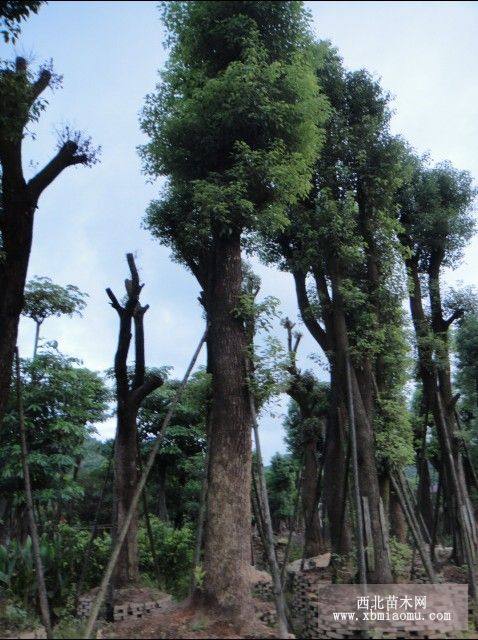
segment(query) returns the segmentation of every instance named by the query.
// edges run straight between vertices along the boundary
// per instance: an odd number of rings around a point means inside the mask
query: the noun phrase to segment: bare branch
[[[131,394],[131,401],[138,407],[142,402],[145,398],[158,388],[163,385],[164,381],[162,377],[158,375],[154,375],[143,383],[141,386],[133,390]]]
[[[111,304],[114,309],[120,314],[123,312],[123,308],[118,301],[115,295],[110,288],[106,288],[106,292],[111,301]]]
[[[31,103],[33,103],[50,84],[52,77],[52,73],[47,69],[43,69],[40,73],[38,79],[32,84],[31,91]]]
[[[78,154],[78,144],[70,140],[65,143],[59,150],[52,160],[29,181],[27,187],[33,200],[36,201],[44,190],[47,187],[56,179],[65,168],[79,164],[87,164],[88,160],[87,156],[83,154]]]
[[[448,319],[444,321],[444,323],[447,329],[450,327],[450,326],[454,321],[463,317],[465,313],[465,310],[461,308],[457,309],[453,312],[453,313]]]
[[[294,336],[295,338],[295,342],[292,350],[294,354],[297,354],[298,347],[301,340],[303,336],[302,335],[300,332],[295,332]]]

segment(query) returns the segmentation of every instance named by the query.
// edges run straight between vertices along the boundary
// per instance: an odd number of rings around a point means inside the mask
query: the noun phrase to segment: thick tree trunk
[[[138,482],[138,462],[136,412],[126,407],[122,407],[118,414],[118,425],[115,446],[115,471],[114,475],[115,491],[115,527],[118,532],[122,527]],[[114,576],[115,587],[122,587],[139,580],[138,552],[137,536],[138,532],[138,511],[136,510],[123,545],[120,552]]]
[[[19,321],[24,301],[24,291],[32,242],[33,216],[34,207],[28,202],[23,181],[15,186],[21,191],[10,192],[16,187],[8,184],[4,175],[3,184],[3,206],[1,230],[3,246],[0,262],[0,429],[3,420],[10,389],[14,351],[17,339]]]
[[[210,326],[208,338],[208,354],[212,377],[212,393],[209,449],[210,455],[204,554],[205,579],[203,585],[203,594],[206,602],[238,623],[247,622],[251,612],[250,587],[248,581],[248,566],[250,562],[250,538],[251,516],[250,496],[251,482],[251,417],[247,386],[246,363],[247,340],[243,322],[236,316],[241,294],[242,276],[240,235],[233,232],[228,238],[217,235],[214,244],[214,263],[207,293],[207,307]]]

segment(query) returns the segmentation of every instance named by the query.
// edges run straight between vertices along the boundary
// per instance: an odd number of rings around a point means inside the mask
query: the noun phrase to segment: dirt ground
[[[205,612],[200,610],[188,601],[181,603],[170,602],[160,611],[155,610],[149,615],[141,619],[131,619],[102,626],[98,634],[97,638],[142,638],[149,639],[153,638],[164,639],[189,638],[193,639],[220,638],[234,639],[249,638],[277,638],[276,630],[257,620],[253,620],[248,628],[239,633],[233,627],[230,623],[213,619]]]

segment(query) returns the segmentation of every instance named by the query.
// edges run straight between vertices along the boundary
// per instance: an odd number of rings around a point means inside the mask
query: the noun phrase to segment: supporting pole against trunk
[[[349,437],[352,467],[353,492],[356,512],[357,560],[360,584],[367,585],[365,553],[363,530],[363,516],[360,492],[358,464],[357,443],[354,403],[353,398],[350,357],[347,353],[346,360],[347,403],[349,422]]]
[[[47,638],[53,638],[49,606],[45,582],[43,565],[40,552],[40,548],[37,527],[34,513],[34,509],[28,459],[28,453],[22,395],[21,379],[20,374],[20,360],[18,347],[15,348],[16,370],[16,390],[21,442],[21,458],[23,470],[25,494],[28,520],[32,545],[32,551],[34,559],[37,586],[38,590],[42,621],[46,631]]]
[[[165,432],[171,420],[177,405],[179,402],[192,370],[195,364],[203,345],[206,340],[208,328],[207,327],[198,345],[180,385],[166,415],[147,459],[145,467],[137,485],[121,529],[118,534],[115,545],[101,582],[96,598],[92,605],[91,611],[85,629],[83,639],[89,639],[91,635],[106,594],[107,589],[117,562],[121,548],[124,542],[136,508],[159,449]]]
[[[263,515],[265,527],[265,536],[267,543],[267,551],[272,578],[279,629],[280,638],[288,638],[288,628],[286,612],[286,606],[279,568],[275,551],[272,524],[269,505],[265,475],[261,450],[257,417],[253,393],[249,390],[250,407],[255,443],[257,462],[259,490],[260,494],[259,499],[262,504]]]
[[[267,540],[265,534],[265,527],[263,515],[263,510],[261,506],[258,489],[257,487],[256,474],[254,467],[254,463],[253,461],[252,474],[252,504],[253,512],[256,523],[258,529],[259,535],[263,548],[263,550],[267,557]]]
[[[431,536],[422,514],[418,507],[408,481],[402,471],[398,475],[398,480],[402,487],[404,495],[410,510],[415,516],[417,524],[421,529],[425,543],[431,543]]]
[[[430,556],[426,548],[426,544],[421,531],[420,526],[411,506],[405,495],[399,479],[397,479],[393,473],[390,473],[390,478],[395,492],[400,502],[403,511],[412,534],[414,542],[422,560],[423,564],[431,583],[437,583],[437,579],[433,567]]]

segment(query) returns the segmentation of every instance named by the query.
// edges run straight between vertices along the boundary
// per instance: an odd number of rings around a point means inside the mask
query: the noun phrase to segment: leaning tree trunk
[[[207,309],[210,326],[208,338],[208,355],[212,376],[212,391],[209,451],[210,458],[204,552],[204,570],[203,595],[206,602],[239,623],[248,621],[251,611],[250,589],[248,579],[248,567],[250,560],[251,509],[250,504],[251,476],[251,417],[247,385],[246,362],[247,339],[243,322],[236,316],[241,294],[242,276],[240,236],[236,232],[227,238],[220,236],[215,238],[214,261],[210,283],[207,293]]]

